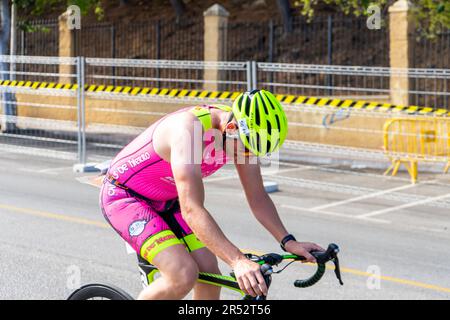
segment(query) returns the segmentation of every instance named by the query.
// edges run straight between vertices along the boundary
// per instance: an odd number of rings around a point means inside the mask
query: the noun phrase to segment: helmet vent
[[[245,101],[244,106],[244,114],[247,116],[251,115],[250,114],[250,110],[251,104],[250,100],[248,96],[244,96]]]
[[[258,103],[258,99],[253,100],[255,101],[255,121],[258,126],[260,126],[260,112]]]
[[[277,124],[277,128],[281,128],[279,115],[277,114],[275,118],[276,118]]]

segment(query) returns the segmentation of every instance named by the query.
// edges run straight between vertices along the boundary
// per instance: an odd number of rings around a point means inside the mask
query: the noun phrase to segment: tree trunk
[[[282,17],[284,28],[285,33],[291,33],[293,28],[292,25],[292,11],[289,0],[277,0],[277,5],[279,10]]]

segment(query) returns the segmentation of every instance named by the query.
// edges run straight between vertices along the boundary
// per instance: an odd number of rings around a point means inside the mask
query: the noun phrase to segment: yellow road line
[[[40,211],[32,209],[15,207],[10,205],[0,204],[0,209],[4,209],[13,212],[21,213],[35,216],[53,219],[70,222],[100,227],[103,228],[107,228],[111,227],[108,224],[98,221],[70,216],[66,215]]]
[[[443,292],[450,293],[450,288],[447,288],[429,284],[419,282],[410,280],[403,279],[387,276],[379,276],[380,279],[383,280],[396,283],[427,289]],[[373,274],[369,273],[363,271],[347,268],[341,268],[342,272],[361,276],[368,277],[377,277]],[[334,270],[334,267],[327,267],[327,269],[331,269]]]
[[[403,279],[387,276],[379,276],[379,279],[386,281],[400,284],[415,287],[427,289],[440,292],[450,293],[450,288],[442,287],[415,281]],[[365,277],[377,277],[376,275],[366,272],[355,269],[341,267],[341,272],[355,275]],[[241,249],[242,252],[247,253],[252,253],[258,255],[265,254],[261,252],[249,249],[249,250],[245,249]],[[305,263],[297,262],[303,265],[315,266],[315,264],[309,263]],[[326,268],[330,270],[334,270],[334,266],[328,266],[327,264]]]

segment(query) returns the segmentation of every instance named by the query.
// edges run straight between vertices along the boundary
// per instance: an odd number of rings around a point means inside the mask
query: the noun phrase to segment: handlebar
[[[326,268],[325,264],[330,261],[334,262],[335,268],[334,272],[341,286],[344,284],[342,283],[339,261],[337,254],[339,253],[339,248],[335,243],[330,243],[326,251],[312,251],[311,254],[315,257],[317,264],[317,270],[312,276],[306,279],[294,280],[294,287],[304,288],[309,287],[317,283],[324,275]],[[273,266],[276,266],[285,260],[302,261],[306,260],[305,257],[292,254],[285,255],[281,255],[273,253],[269,253],[261,256],[257,256],[252,254],[246,254],[247,258],[257,263],[261,264],[261,271],[268,282],[271,274],[282,272],[287,266],[279,271],[273,272]]]

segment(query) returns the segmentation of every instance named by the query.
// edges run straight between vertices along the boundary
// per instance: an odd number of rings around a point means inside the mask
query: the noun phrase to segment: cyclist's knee
[[[168,279],[173,285],[172,287],[180,293],[180,295],[184,295],[188,293],[192,289],[196,283],[198,276],[199,270],[197,265],[193,259],[191,259],[182,262],[176,272],[171,274]]]

